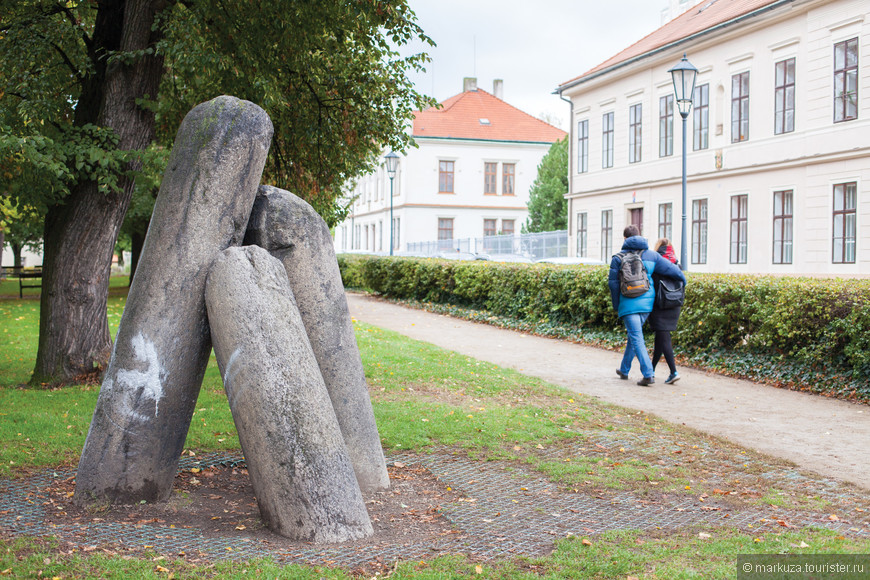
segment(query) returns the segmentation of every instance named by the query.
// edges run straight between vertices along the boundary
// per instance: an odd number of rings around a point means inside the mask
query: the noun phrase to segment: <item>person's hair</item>
[[[659,251],[660,248],[670,245],[670,242],[668,238],[659,238],[655,243],[652,249],[655,251]]]
[[[626,226],[623,232],[624,238],[641,235],[638,228],[635,224],[631,224]]]

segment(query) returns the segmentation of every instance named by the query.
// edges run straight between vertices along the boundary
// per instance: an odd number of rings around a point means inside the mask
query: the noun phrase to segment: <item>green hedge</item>
[[[689,273],[686,300],[678,330],[673,335],[675,346],[684,355],[730,368],[758,367],[756,374],[769,375],[792,386],[864,398],[870,395],[870,280],[821,279]],[[350,255],[338,255],[344,286],[366,290],[395,299],[429,302],[473,309],[535,325],[568,326],[591,331],[616,331],[622,328],[610,304],[606,266],[573,266]],[[830,386],[813,383],[834,380]]]

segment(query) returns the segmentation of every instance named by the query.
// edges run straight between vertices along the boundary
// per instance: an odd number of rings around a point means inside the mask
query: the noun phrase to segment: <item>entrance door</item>
[[[629,210],[630,212],[630,223],[634,225],[638,228],[640,235],[643,235],[643,208],[633,208]]]

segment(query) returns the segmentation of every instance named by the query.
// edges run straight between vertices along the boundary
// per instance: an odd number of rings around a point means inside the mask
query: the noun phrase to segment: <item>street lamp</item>
[[[668,71],[672,76],[677,107],[682,118],[682,219],[681,242],[681,255],[680,260],[682,269],[687,271],[686,192],[686,176],[687,172],[686,165],[687,148],[686,143],[687,135],[686,120],[692,108],[695,83],[698,70],[687,60],[685,52],[680,62]]]
[[[390,151],[384,158],[388,175],[390,180],[390,249],[389,253],[392,257],[394,246],[394,232],[395,228],[393,220],[393,182],[397,169],[399,161],[399,155],[392,151]]]

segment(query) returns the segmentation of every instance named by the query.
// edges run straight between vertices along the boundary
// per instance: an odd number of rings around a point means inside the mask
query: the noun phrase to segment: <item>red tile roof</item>
[[[440,110],[434,107],[414,113],[413,137],[429,137],[524,142],[553,143],[565,137],[567,133],[512,106],[484,90],[478,89],[458,94],[444,101]]]
[[[682,40],[724,24],[749,16],[754,12],[774,8],[783,5],[791,4],[794,0],[704,0],[695,6],[629,47],[583,74],[562,84],[562,88],[607,70]]]

